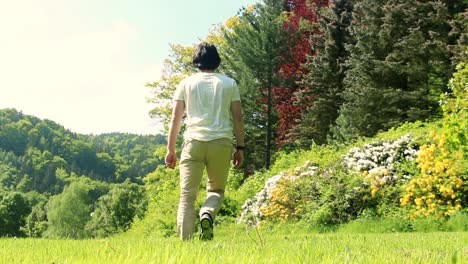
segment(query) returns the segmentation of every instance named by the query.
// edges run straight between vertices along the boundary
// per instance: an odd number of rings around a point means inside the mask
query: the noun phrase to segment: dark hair
[[[198,45],[195,50],[192,61],[195,66],[196,67],[201,70],[213,70],[219,67],[221,60],[221,59],[215,46],[214,45],[203,42]]]

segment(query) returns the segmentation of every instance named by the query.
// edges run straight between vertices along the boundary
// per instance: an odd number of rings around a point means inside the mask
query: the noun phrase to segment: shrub
[[[466,172],[468,168],[466,158],[466,132],[468,120],[467,108],[468,106],[468,64],[461,63],[458,68],[458,72],[454,74],[454,78],[450,82],[449,87],[452,91],[452,95],[446,94],[442,96],[442,106],[444,113],[444,129],[438,132],[432,132],[427,143],[421,147],[421,151],[417,159],[419,173],[411,180],[406,188],[403,196],[400,201],[402,206],[409,208],[411,218],[432,216],[436,218],[445,218],[456,213],[466,207],[468,197],[467,193],[468,189],[467,178]]]
[[[314,225],[327,226],[344,223],[361,216],[363,212],[374,216],[384,216],[399,207],[399,200],[402,186],[413,176],[416,166],[414,162],[418,152],[417,145],[410,135],[404,135],[395,140],[380,140],[368,143],[361,147],[353,147],[344,155],[337,156],[342,150],[332,152],[330,147],[319,147],[313,152],[326,154],[320,157],[320,163],[307,161],[304,165],[291,170],[282,172],[268,179],[262,189],[244,203],[241,214],[240,221],[255,225],[264,220],[284,222],[289,220],[302,219]],[[304,157],[317,155],[304,153]]]
[[[293,172],[283,172],[268,179],[261,190],[256,193],[254,197],[246,200],[242,207],[242,210],[240,218],[240,222],[244,222],[250,225],[256,225],[260,223],[260,221],[268,217],[272,219],[281,220],[285,220],[294,214],[293,209],[295,204],[289,196],[284,192],[288,184],[302,177],[313,175],[318,167],[307,161],[304,166],[296,168]]]

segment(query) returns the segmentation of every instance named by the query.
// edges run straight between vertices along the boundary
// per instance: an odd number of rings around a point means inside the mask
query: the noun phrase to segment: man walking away
[[[180,163],[180,186],[181,190],[177,218],[177,226],[179,235],[182,240],[187,240],[192,238],[195,231],[195,201],[205,168],[208,176],[207,189],[207,197],[199,212],[202,240],[211,240],[213,236],[213,223],[216,215],[222,205],[231,159],[235,167],[239,168],[242,164],[244,159],[244,127],[239,92],[235,81],[227,76],[215,72],[221,61],[215,46],[205,43],[201,43],[196,48],[193,58],[194,64],[200,71],[182,80],[178,86],[174,95],[174,102],[168,139],[167,154],[165,158],[166,166],[170,168],[175,168],[177,159],[175,147],[182,117],[186,114],[186,128]],[[236,145],[234,155],[232,141],[233,131],[236,141]]]

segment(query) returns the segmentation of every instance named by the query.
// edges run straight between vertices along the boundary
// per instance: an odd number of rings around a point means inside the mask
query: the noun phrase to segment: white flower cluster
[[[268,179],[265,184],[263,188],[252,198],[246,200],[242,207],[242,210],[239,222],[242,222],[252,226],[255,226],[259,224],[263,217],[262,214],[262,209],[267,207],[271,201],[271,197],[273,190],[277,187],[277,183],[282,179],[286,179],[290,181],[294,181],[303,177],[307,176],[311,176],[315,174],[319,167],[313,165],[311,161],[306,161],[305,166],[296,167],[292,173],[282,172]]]
[[[372,177],[379,180],[378,181],[382,184],[397,180],[399,176],[394,173],[394,167],[396,163],[404,161],[404,160],[409,161],[414,160],[420,151],[412,146],[413,141],[414,141],[410,134],[407,134],[394,141],[387,141],[383,140],[366,144],[361,148],[352,148],[348,153],[344,155],[344,162],[347,168],[359,173],[365,172],[368,177]],[[404,175],[402,180],[406,180],[412,176],[409,175]]]

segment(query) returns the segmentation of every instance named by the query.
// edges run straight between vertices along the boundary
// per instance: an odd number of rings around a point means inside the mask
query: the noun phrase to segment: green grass
[[[165,238],[159,237],[130,237],[126,234],[107,239],[79,240],[24,239],[0,239],[0,263],[283,263],[468,263],[468,232],[385,233],[321,233],[306,231],[296,226],[284,226],[274,231],[260,230],[264,243],[263,247],[255,234],[255,230],[250,229],[251,238],[243,228],[230,225],[216,230],[215,240],[208,242],[195,240],[188,242],[179,241],[176,237]]]

